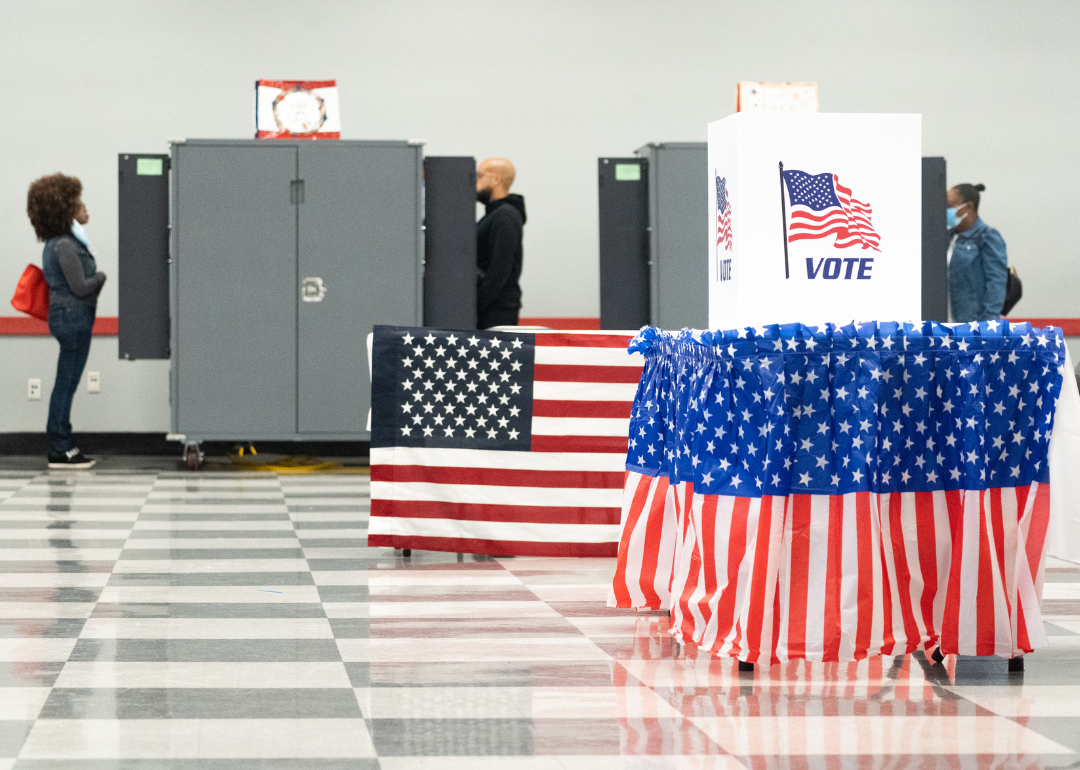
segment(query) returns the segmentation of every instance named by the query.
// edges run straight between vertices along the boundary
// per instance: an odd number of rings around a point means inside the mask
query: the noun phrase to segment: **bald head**
[[[498,200],[507,196],[515,178],[516,174],[513,164],[507,158],[494,157],[483,160],[478,166],[476,187],[478,200],[485,204],[493,200]]]

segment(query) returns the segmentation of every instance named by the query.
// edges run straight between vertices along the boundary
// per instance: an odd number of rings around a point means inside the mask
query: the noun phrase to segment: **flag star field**
[[[811,327],[796,324],[720,333],[684,333],[678,340],[645,331],[632,343],[640,348],[683,346],[682,367],[667,377],[663,369],[679,365],[661,355],[648,359],[632,421],[627,466],[633,471],[693,482],[700,493],[733,495],[840,494],[857,491],[924,491],[1016,486],[1047,479],[1046,456],[1065,352],[1060,331],[992,321],[950,328],[943,325],[881,324]]]

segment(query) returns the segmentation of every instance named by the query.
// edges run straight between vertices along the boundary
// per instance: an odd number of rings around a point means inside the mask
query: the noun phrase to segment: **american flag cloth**
[[[626,354],[631,332],[579,332],[469,331],[375,326],[372,352],[371,513],[368,545],[498,555],[613,556],[617,553],[628,423],[642,364],[642,356]]]
[[[732,247],[731,216],[731,206],[726,184],[726,178],[715,176],[716,183],[717,203],[717,247],[722,245],[724,249],[730,251]]]
[[[1044,543],[1049,523],[1048,449],[1065,356],[1061,330],[994,321],[960,325],[888,323],[811,327],[796,324],[730,331],[666,333],[646,328],[630,345],[646,357],[632,418],[623,515],[624,531],[609,605],[672,610],[672,635],[717,654],[766,663],[795,659],[846,661],[940,645],[943,653],[1013,656],[1047,644],[1040,611]]]
[[[835,236],[834,245],[837,249],[860,246],[864,249],[880,250],[880,238],[871,223],[872,207],[854,198],[850,189],[840,184],[837,174],[827,173],[812,175],[800,170],[786,170],[781,173],[788,189],[790,206],[788,230],[789,242],[807,239],[817,239]]]

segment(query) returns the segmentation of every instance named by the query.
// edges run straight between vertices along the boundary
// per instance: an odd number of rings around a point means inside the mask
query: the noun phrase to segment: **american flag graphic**
[[[716,174],[717,214],[717,237],[716,244],[718,248],[722,245],[724,249],[730,251],[732,247],[731,216],[731,206],[726,184],[726,179]]]
[[[466,331],[376,326],[373,343],[370,545],[500,555],[615,556],[617,549],[629,416],[642,365],[641,355],[626,355],[631,332],[535,332]]]
[[[872,207],[852,197],[852,191],[840,184],[837,175],[830,173],[811,175],[799,170],[784,170],[782,174],[788,189],[790,206],[788,230],[789,243],[799,240],[824,238],[835,236],[834,245],[837,249],[856,246],[880,251],[880,238],[871,223]]]
[[[717,654],[764,662],[797,659],[840,661],[940,646],[944,653],[1013,656],[1048,644],[1040,615],[1043,549],[1049,524],[1048,447],[1063,376],[1064,345],[1060,330],[994,321],[962,325],[874,323],[838,327],[774,326],[728,332],[668,334],[646,329],[630,346],[645,353],[645,365],[631,422],[619,557],[610,606],[672,610],[672,634]]]

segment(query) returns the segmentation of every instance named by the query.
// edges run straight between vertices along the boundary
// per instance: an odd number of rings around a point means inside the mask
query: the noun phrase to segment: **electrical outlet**
[[[28,381],[28,389],[27,394],[28,400],[37,401],[41,400],[41,378],[30,378]]]
[[[91,371],[87,373],[87,391],[90,393],[101,393],[101,383],[100,372]]]

